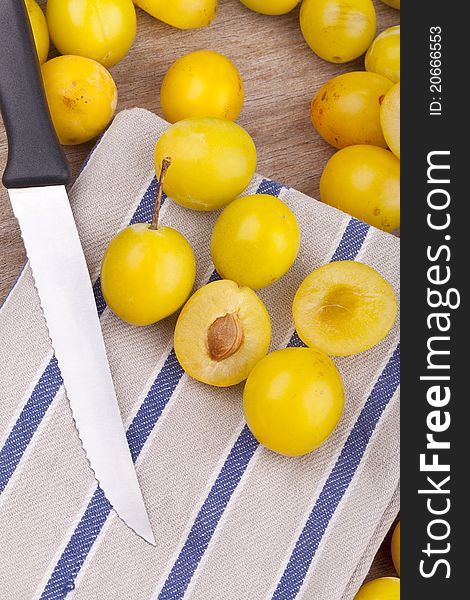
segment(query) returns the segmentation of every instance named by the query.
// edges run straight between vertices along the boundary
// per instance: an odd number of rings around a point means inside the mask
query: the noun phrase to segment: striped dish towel
[[[157,541],[154,549],[121,523],[96,484],[81,447],[28,266],[0,310],[0,548],[0,597],[9,600],[52,599],[89,600],[278,600],[352,600],[397,512],[399,491],[399,335],[398,322],[385,340],[367,353],[335,360],[344,378],[347,397],[344,415],[333,435],[318,451],[301,458],[280,457],[258,445],[243,422],[242,385],[227,389],[210,388],[185,376],[171,346],[175,317],[151,327],[137,328],[123,323],[107,309],[99,287],[100,260],[110,239],[128,223],[151,220],[156,184],[153,161],[154,142],[168,124],[147,111],[136,109],[119,114],[92,154],[69,195],[93,281],[97,305],[127,436]],[[256,176],[246,193],[269,193],[280,197],[297,214],[304,242],[298,259],[285,278],[260,293],[270,313],[273,327],[272,349],[301,344],[294,331],[290,308],[297,287],[312,269],[331,260],[356,259],[374,267],[399,291],[399,240],[275,182]],[[195,250],[198,272],[197,287],[215,277],[207,240],[218,214],[190,212],[167,199],[161,210],[161,221],[183,232]]]

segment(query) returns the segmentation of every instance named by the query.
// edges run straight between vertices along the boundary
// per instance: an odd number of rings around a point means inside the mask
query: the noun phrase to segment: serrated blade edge
[[[64,185],[49,187],[13,189],[8,190],[14,213],[19,223],[36,286],[73,415],[84,450],[97,480],[105,495],[121,519],[139,535],[150,543],[156,545],[128,446],[113,384],[87,266]]]

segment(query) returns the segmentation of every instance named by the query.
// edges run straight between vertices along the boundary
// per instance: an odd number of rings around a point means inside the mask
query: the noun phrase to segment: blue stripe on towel
[[[354,218],[351,218],[343,234],[341,241],[332,258],[331,262],[347,260],[355,260],[356,257],[363,245],[370,228],[370,226],[365,223]]]
[[[215,483],[202,507],[180,552],[165,582],[157,600],[181,600],[207,548],[219,522],[250,460],[259,444],[245,426],[234,447],[238,444],[242,436],[247,446],[247,453],[250,457],[245,463],[242,471],[238,468],[239,454],[231,451]],[[365,240],[370,227],[354,219],[350,219],[332,259],[338,261],[340,256],[346,256],[351,259],[356,257]],[[295,331],[287,347],[304,347],[303,343]],[[205,527],[201,536],[201,525]]]
[[[289,189],[288,186],[282,184],[273,180],[263,179],[260,184],[258,189],[256,193],[259,194],[266,194],[275,196],[279,196],[283,189]]]
[[[41,597],[41,600],[58,600],[64,598],[68,591],[73,588],[76,577],[111,510],[110,506],[103,493],[98,496],[98,487],[84,514],[54,569]],[[159,373],[126,433],[132,457],[136,460],[174,391],[184,372],[176,359],[175,351],[172,350]],[[272,193],[277,190],[279,194],[285,186],[266,180],[262,180],[256,193]],[[99,527],[95,527],[87,516],[92,505]],[[210,281],[220,279],[215,270],[211,276]],[[93,532],[91,536],[89,530],[92,526]]]
[[[161,370],[154,381],[147,396],[138,411],[126,433],[132,457],[135,463],[144,445],[172,395],[184,372],[178,361],[174,350],[172,350],[168,356]]]
[[[184,545],[159,595],[157,600],[172,600],[176,598],[182,598],[197,567],[208,546],[221,517],[230,499],[259,444],[245,425],[241,432],[197,516]]]
[[[215,281],[218,281],[222,279],[218,272],[215,270],[214,270],[208,281],[208,283],[211,283]]]
[[[136,209],[130,221],[130,225],[138,223],[142,223],[151,222],[153,215],[155,204],[155,200],[158,183],[157,178],[154,177]],[[162,195],[162,206],[166,199],[166,195]]]
[[[95,491],[88,505],[86,510],[61,556],[42,594],[40,598],[53,599],[63,599],[75,586],[75,579],[95,540],[102,528],[112,508],[99,486]],[[60,578],[53,575],[57,572],[66,573],[67,577]]]
[[[398,345],[372,390],[318,498],[296,543],[285,570],[272,597],[273,600],[293,600],[297,595],[302,585],[329,523],[353,478],[379,420],[398,387],[400,375],[400,347]]]
[[[97,487],[80,521],[55,567],[41,596],[43,600],[62,599],[74,586],[74,582],[86,558],[108,517],[112,508],[101,489]],[[132,457],[136,461],[155,424],[172,395],[175,388],[182,377],[183,371],[178,362],[173,350],[167,358],[162,368],[127,431],[127,437]]]
[[[53,356],[38,381],[31,395],[25,404],[18,418],[0,451],[0,494],[2,493],[18,465],[33,436],[40,424],[63,382],[56,358]],[[157,181],[155,176],[141,200],[130,223],[145,222],[150,221],[152,217]],[[93,290],[99,316],[103,315],[106,305],[101,289],[99,277],[93,286]]]
[[[302,347],[306,347],[306,346],[302,341],[298,335],[297,331],[295,331],[290,340],[288,344],[288,347],[292,347],[297,348]]]
[[[29,399],[24,406],[20,414],[0,451],[0,496],[4,490],[22,457],[34,434],[45,415],[53,398],[57,393],[63,382],[56,358],[53,356],[37,383]]]

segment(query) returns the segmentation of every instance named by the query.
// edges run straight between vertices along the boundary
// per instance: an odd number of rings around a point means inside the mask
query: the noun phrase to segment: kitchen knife
[[[112,506],[128,526],[150,543],[155,542],[133,464],[117,402],[87,267],[65,188],[69,175],[68,167],[52,125],[45,97],[30,24],[23,0],[0,0],[0,108],[7,134],[9,155],[3,178],[16,217],[19,223],[39,297],[81,441],[99,484]]]

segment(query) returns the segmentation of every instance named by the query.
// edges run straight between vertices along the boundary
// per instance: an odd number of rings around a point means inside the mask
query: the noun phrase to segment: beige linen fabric
[[[210,388],[183,375],[135,463],[157,543],[155,549],[133,534],[112,511],[74,578],[74,589],[50,592],[48,598],[66,597],[71,600],[151,600],[159,595],[185,542],[193,523],[244,426],[240,386],[224,390]],[[198,564],[184,597],[190,600],[264,600],[272,597],[307,519],[373,387],[399,342],[398,321],[386,339],[365,354],[335,360],[345,380],[347,400],[344,416],[333,436],[317,451],[303,458],[284,458],[258,446],[238,483]],[[81,447],[63,387],[52,400],[0,496],[0,599],[25,600],[41,597],[94,492],[96,484]],[[399,397],[396,391],[378,422],[348,489],[338,504],[300,589],[294,594],[302,600],[352,600],[386,532],[399,510]],[[120,113],[104,136],[69,194],[93,282],[98,277],[101,258],[110,239],[128,223],[154,177],[153,151],[156,140],[168,124],[147,111],[136,109]],[[6,444],[32,392],[53,354],[28,266],[0,311],[0,450]],[[312,269],[331,260],[351,218],[294,190],[283,189],[279,197],[293,209],[302,229],[302,249],[298,259],[284,279],[259,293],[272,317],[273,349],[285,347],[294,332],[290,308],[297,286]],[[100,320],[125,427],[131,423],[171,350],[175,316],[149,328],[127,326],[106,308]],[[197,288],[207,281],[213,270],[209,249],[210,232],[218,214],[191,212],[168,200],[162,206],[161,221],[183,232],[194,249],[197,261]],[[399,241],[392,236],[370,228],[357,258],[378,270],[399,292]],[[247,192],[255,193],[263,179],[256,175]]]

